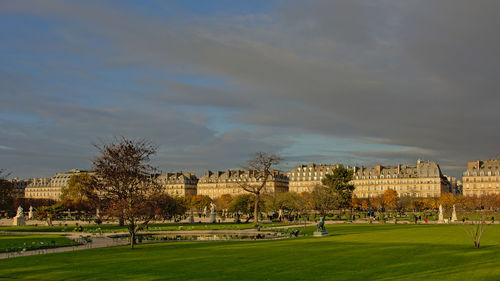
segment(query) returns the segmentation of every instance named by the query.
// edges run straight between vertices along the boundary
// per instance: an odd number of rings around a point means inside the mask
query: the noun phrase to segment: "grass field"
[[[0,252],[16,252],[24,250],[31,250],[58,247],[65,246],[78,245],[75,241],[71,240],[60,235],[51,235],[25,234],[0,234]]]
[[[500,280],[500,226],[496,225],[487,227],[480,249],[475,249],[460,225],[348,225],[328,225],[327,229],[333,236],[322,238],[315,238],[308,236],[302,238],[274,241],[178,242],[138,245],[136,250],[131,250],[124,246],[45,255],[23,257],[0,261],[0,278],[14,279],[21,278],[37,280],[86,279],[145,280],[167,279],[172,280]],[[308,228],[309,233],[314,229]]]
[[[149,231],[172,230],[228,230],[249,229],[254,227],[254,223],[242,223],[238,224],[234,223],[201,224],[193,224],[180,223],[176,224],[151,224],[148,229]],[[76,225],[61,226],[55,225],[57,226],[0,226],[0,232],[5,231],[28,232],[75,232]],[[99,230],[103,232],[126,232],[128,231],[126,227],[117,225],[83,225],[83,231],[88,232],[95,232]],[[261,225],[264,227],[269,227],[274,226],[287,225],[287,223],[266,223]]]

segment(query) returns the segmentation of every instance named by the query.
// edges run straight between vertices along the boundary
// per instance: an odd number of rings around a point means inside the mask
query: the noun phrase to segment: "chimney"
[[[398,174],[400,173],[401,169],[401,164],[398,164],[397,170]]]

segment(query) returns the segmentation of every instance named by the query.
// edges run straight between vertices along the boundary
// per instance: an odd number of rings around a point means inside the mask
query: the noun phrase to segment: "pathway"
[[[54,253],[81,250],[93,248],[99,248],[115,246],[128,244],[128,240],[114,239],[107,237],[92,237],[92,242],[81,245],[60,247],[47,249],[33,250],[23,252],[5,253],[0,253],[0,259],[4,259],[8,258],[34,255]],[[77,240],[81,239],[79,233],[78,236],[74,235],[67,237],[73,240]]]

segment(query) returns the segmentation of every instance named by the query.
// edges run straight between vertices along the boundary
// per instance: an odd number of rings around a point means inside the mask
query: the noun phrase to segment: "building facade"
[[[462,179],[463,195],[470,196],[478,196],[490,194],[500,194],[500,159],[489,159],[491,160],[482,161],[480,160],[476,161],[468,162],[467,169],[463,174]]]
[[[45,199],[60,200],[61,191],[63,187],[67,187],[68,181],[72,176],[77,175],[81,173],[85,173],[87,171],[76,170],[78,169],[72,169],[65,173],[57,173],[51,178],[36,178],[32,179],[31,183],[26,187],[25,192],[25,198],[41,199]]]
[[[209,171],[199,179],[197,187],[197,195],[204,195],[215,198],[219,197],[224,194],[229,194],[234,196],[249,193],[243,190],[242,185],[260,185],[263,180],[258,179],[253,171],[230,170],[226,171],[218,171],[214,173]],[[272,170],[270,174],[263,192],[270,193],[287,192],[289,187],[289,181],[286,175],[277,170]]]
[[[293,169],[287,173],[289,180],[289,191],[298,193],[305,192],[312,192],[317,185],[321,185],[321,181],[325,175],[330,174],[337,168],[342,167],[341,164],[326,165],[322,164],[316,164],[312,163],[308,165],[301,165]]]
[[[32,182],[32,179],[23,179],[15,178],[7,180],[14,185],[14,196],[18,198],[21,198],[25,196],[25,190],[28,185]]]
[[[178,172],[176,173],[165,173],[160,175],[157,179],[159,183],[162,187],[165,192],[171,196],[176,197],[192,195],[197,195],[197,188],[198,178],[194,174],[188,173]]]
[[[378,196],[383,194],[386,190],[391,189],[395,190],[399,196],[430,197],[438,197],[445,192],[451,192],[450,184],[446,178],[441,172],[439,165],[433,162],[426,162],[418,160],[416,165],[408,165],[386,166],[379,165],[367,168],[363,167],[355,167],[352,183],[355,187],[354,194],[360,198],[365,198]]]
[[[450,185],[451,194],[452,192],[453,194],[454,195],[461,194],[461,191],[459,187],[460,183],[460,181],[458,181],[456,177],[445,175]]]

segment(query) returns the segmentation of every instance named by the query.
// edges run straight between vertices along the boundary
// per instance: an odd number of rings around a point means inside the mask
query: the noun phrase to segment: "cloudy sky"
[[[398,1],[197,1],[39,1],[18,1],[0,1],[0,167],[19,177],[49,176],[72,168],[88,169],[97,152],[92,144],[106,142],[116,136],[149,139],[160,147],[153,162],[163,171],[191,171],[201,174],[208,169],[238,168],[256,151],[277,152],[285,158],[280,167],[286,170],[300,163],[318,162],[368,166],[378,164],[415,163],[417,159],[437,161],[445,173],[457,176],[464,170],[467,161],[500,157],[500,35],[500,1]]]

